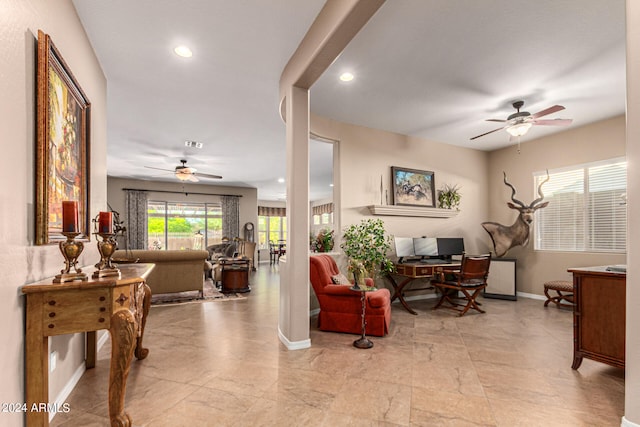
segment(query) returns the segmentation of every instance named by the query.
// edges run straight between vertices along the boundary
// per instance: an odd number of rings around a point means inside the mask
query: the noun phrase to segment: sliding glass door
[[[148,201],[148,248],[157,250],[166,249],[174,250],[195,249],[205,249],[208,245],[219,243],[222,237],[222,214],[220,204],[199,203],[181,203],[161,201]]]

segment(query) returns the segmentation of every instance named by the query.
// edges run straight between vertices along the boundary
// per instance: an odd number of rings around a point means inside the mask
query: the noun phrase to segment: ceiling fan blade
[[[507,121],[508,120],[496,119],[487,119],[484,121],[497,122],[506,123]]]
[[[197,177],[193,174],[189,174],[188,177],[188,181],[194,182],[198,182],[199,181]]]
[[[159,168],[147,166],[143,166],[146,168],[158,170],[169,172],[176,172],[173,170],[171,170]]]
[[[194,173],[194,175],[198,176],[198,177],[214,179],[222,179],[222,176],[210,174],[200,173]]]
[[[543,110],[536,113],[531,116],[534,119],[563,110],[565,109],[565,107],[560,105],[555,105],[544,110]]]
[[[536,125],[542,125],[561,126],[567,126],[571,124],[572,123],[572,119],[547,119],[543,120],[535,120],[532,122]]]
[[[470,140],[473,140],[481,137],[492,133],[500,130],[504,129],[504,127],[500,127],[500,128],[495,129],[477,136],[470,138]]]

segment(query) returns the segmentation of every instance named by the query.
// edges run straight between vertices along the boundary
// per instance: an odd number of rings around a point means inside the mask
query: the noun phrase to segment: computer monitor
[[[437,256],[438,252],[437,239],[435,238],[419,237],[421,238],[413,238],[413,242],[414,250],[416,256]]]
[[[413,238],[409,237],[396,237],[394,238],[396,254],[399,258],[415,256],[414,248],[413,243]]]
[[[444,259],[450,259],[452,255],[462,255],[464,252],[464,242],[463,238],[437,238],[438,255]]]

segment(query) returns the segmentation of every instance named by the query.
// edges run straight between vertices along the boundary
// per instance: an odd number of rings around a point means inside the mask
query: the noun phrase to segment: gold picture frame
[[[56,243],[65,239],[62,233],[62,209],[61,205],[63,200],[78,200],[78,240],[90,240],[89,201],[89,169],[90,103],[65,62],[53,43],[50,36],[38,30],[37,76],[37,128],[36,161],[36,222],[35,245],[42,245]]]

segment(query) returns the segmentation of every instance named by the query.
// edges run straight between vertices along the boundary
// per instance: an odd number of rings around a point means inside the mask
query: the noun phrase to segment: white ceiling
[[[488,118],[504,119],[514,111],[510,103],[519,99],[526,101],[523,110],[533,113],[558,103],[567,109],[545,118],[572,118],[574,127],[625,113],[625,0],[525,0],[388,0],[311,90],[311,111],[337,120],[482,150],[491,150],[511,144],[504,130],[473,141],[469,138],[501,126],[484,120]],[[325,2],[321,0],[249,0],[131,1],[73,0],[108,80],[108,172],[110,176],[174,180],[170,173],[159,177],[149,166],[172,169],[184,158],[201,172],[222,175],[222,181],[202,180],[206,183],[257,187],[260,200],[278,200],[284,197],[285,185],[276,181],[285,175],[285,130],[278,114],[278,81],[283,68]],[[331,151],[324,144],[313,144],[311,199],[329,197]],[[521,141],[534,139],[566,128],[535,126]],[[172,51],[177,44],[188,44],[195,54],[189,59],[178,58]],[[347,69],[357,76],[349,84],[338,81],[338,75]],[[185,148],[185,139],[204,143],[203,149]]]

